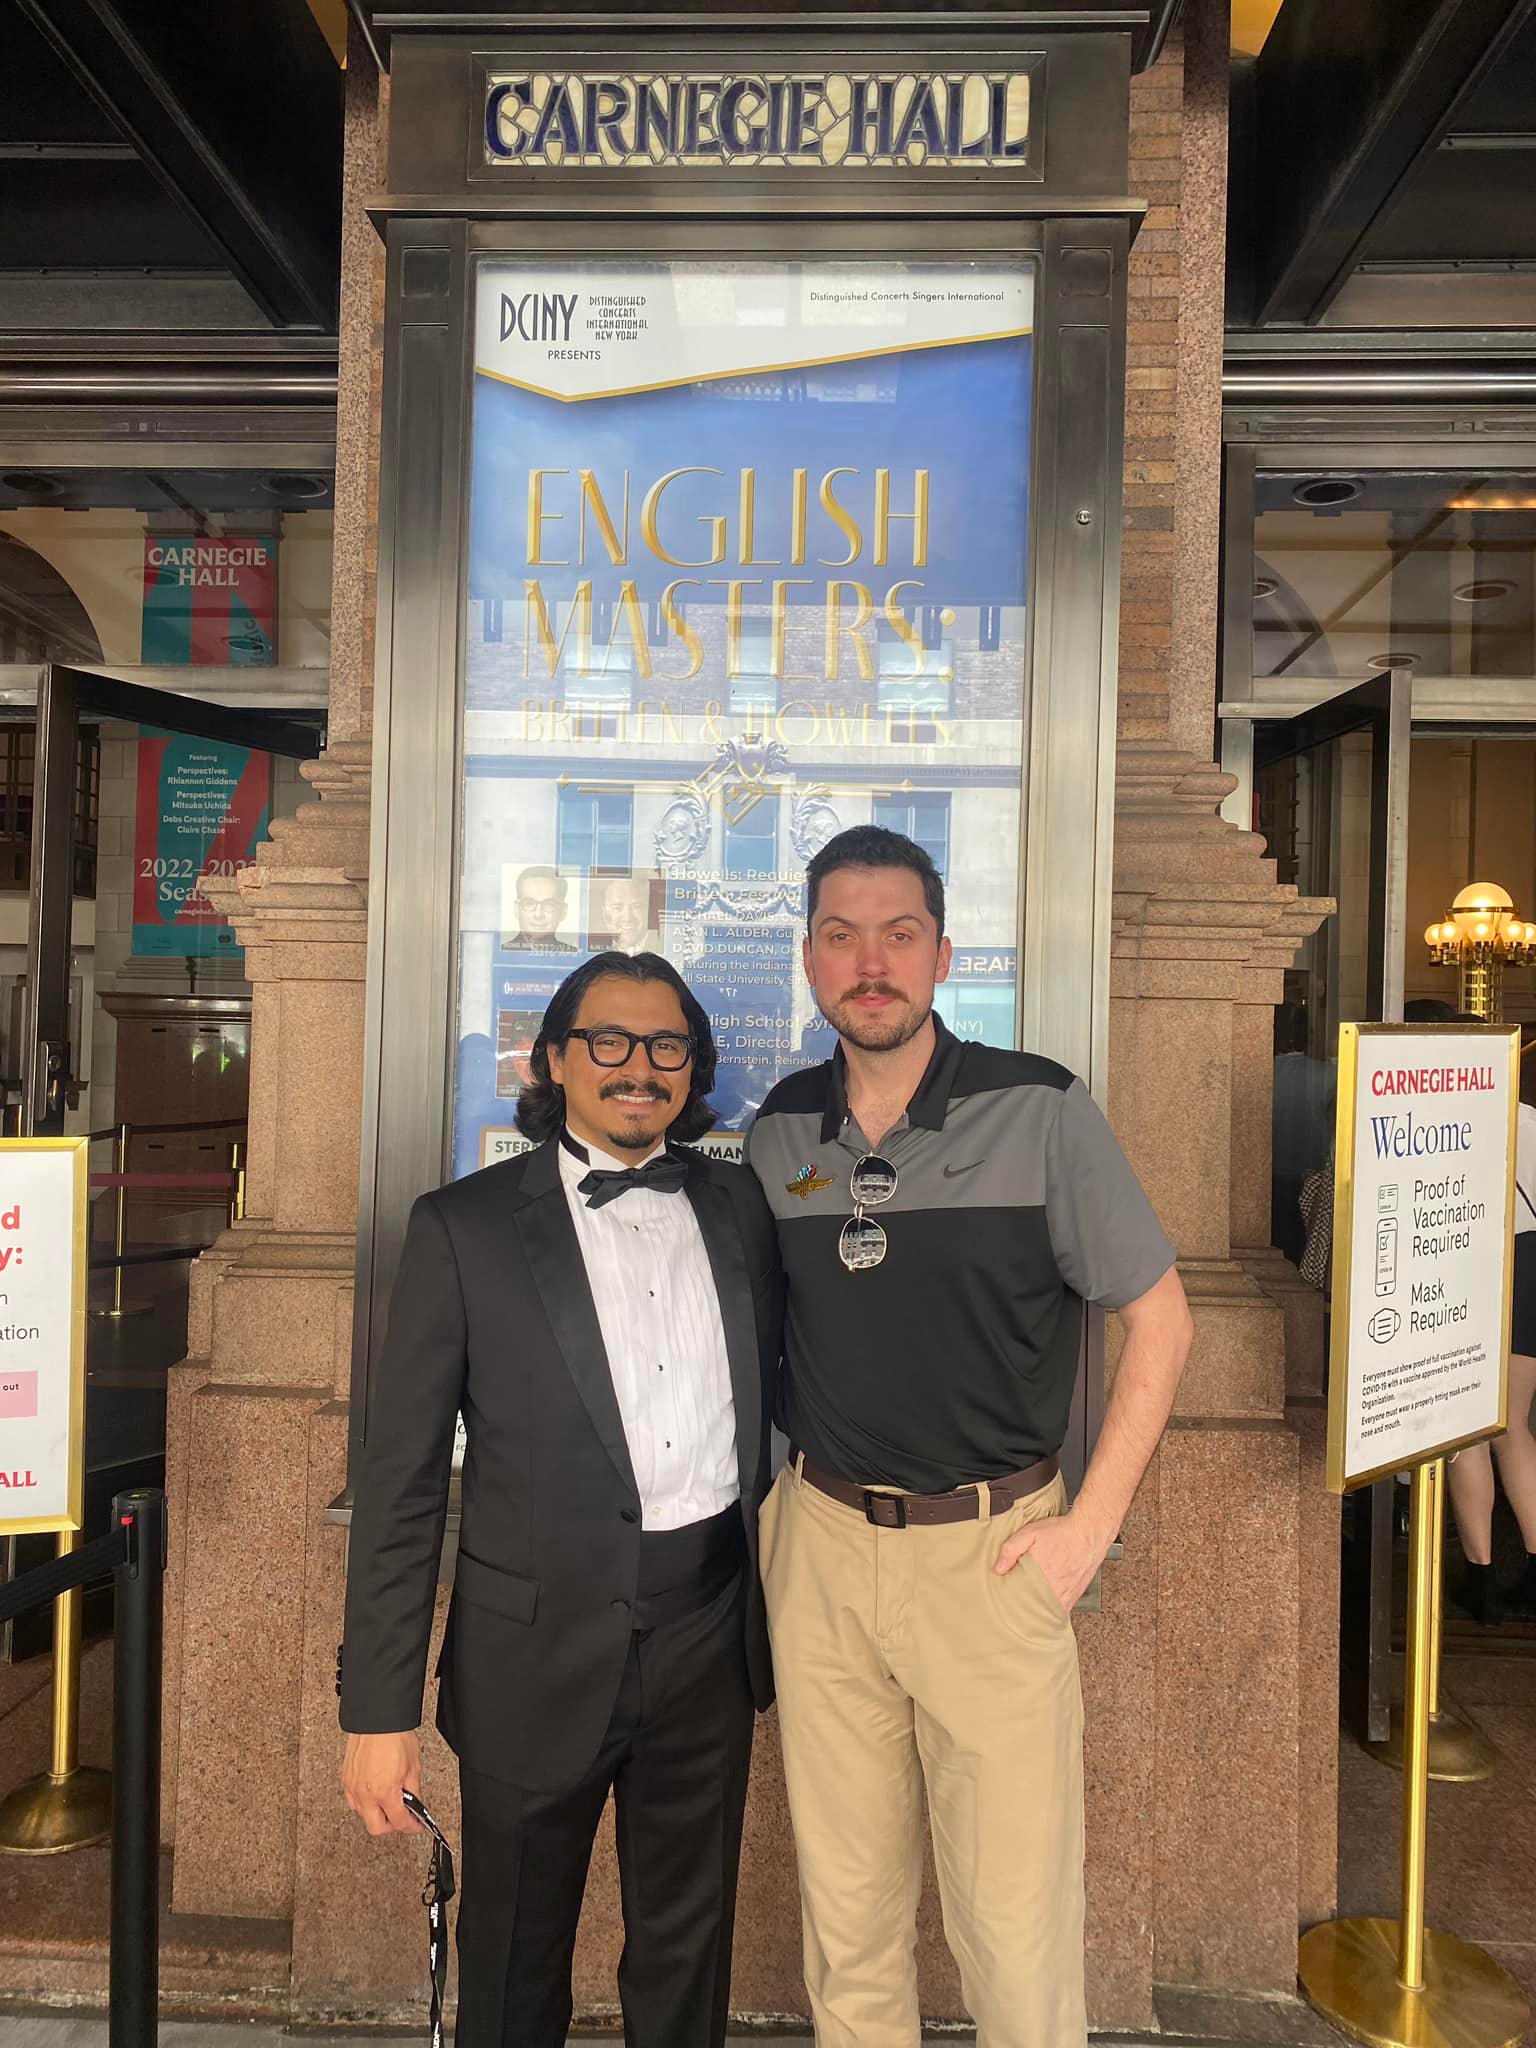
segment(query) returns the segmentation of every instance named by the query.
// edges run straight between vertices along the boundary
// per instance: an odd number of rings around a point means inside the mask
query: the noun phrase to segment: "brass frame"
[[[64,1518],[52,1515],[0,1520],[0,1536],[81,1531],[84,1521],[84,1443],[88,1261],[88,1141],[82,1137],[28,1137],[0,1140],[0,1157],[26,1153],[71,1153],[73,1157],[70,1407],[67,1491],[67,1513]]]
[[[1336,1115],[1332,1306],[1328,1366],[1328,1429],[1326,1483],[1330,1491],[1341,1494],[1357,1490],[1404,1468],[1400,1457],[1363,1472],[1347,1473],[1344,1466],[1351,1365],[1348,1337],[1352,1279],[1352,1233],[1355,1192],[1354,1138],[1360,1037],[1478,1035],[1506,1040],[1510,1059],[1510,1093],[1498,1420],[1488,1427],[1419,1452],[1410,1463],[1418,1467],[1500,1434],[1507,1427],[1509,1355],[1512,1317],[1511,1282],[1513,1260],[1516,1132],[1518,1119],[1520,1036],[1519,1027],[1347,1022],[1340,1027]]]

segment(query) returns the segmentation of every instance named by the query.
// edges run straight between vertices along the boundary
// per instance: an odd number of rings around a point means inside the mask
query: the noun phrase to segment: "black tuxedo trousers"
[[[641,1506],[595,1308],[552,1143],[421,1197],[406,1232],[385,1344],[373,1372],[349,1549],[340,1721],[347,1731],[397,1732],[418,1726],[448,1500],[456,1416],[466,1424],[458,1559],[439,1671],[438,1725],[459,1757],[464,1796],[463,1897],[460,1919],[460,2048],[558,2048],[569,2016],[569,1960],[592,1837],[610,1786],[615,1794],[627,1933],[621,1989],[632,2048],[708,2048],[723,2032],[735,1879],[753,1708],[770,1703],[772,1679],[757,1562],[757,1511],[767,1489],[770,1403],[779,1354],[782,1291],[772,1219],[748,1170],[688,1152],[687,1199],[698,1222],[717,1290],[730,1368],[740,1485],[739,1528],[710,1532],[711,1556],[658,1603],[644,1583],[656,1539],[641,1537]],[[640,1871],[672,1873],[664,1884],[640,1883]]]

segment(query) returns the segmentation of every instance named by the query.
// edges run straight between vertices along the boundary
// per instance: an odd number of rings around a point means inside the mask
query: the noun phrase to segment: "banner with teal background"
[[[228,879],[253,863],[257,845],[266,836],[270,815],[271,755],[240,747],[142,727],[138,743],[131,953],[137,956],[243,956],[232,929],[202,891],[206,878]]]

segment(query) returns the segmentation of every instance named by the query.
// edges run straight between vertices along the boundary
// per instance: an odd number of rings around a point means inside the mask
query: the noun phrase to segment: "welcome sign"
[[[1340,1044],[1330,1391],[1329,1485],[1340,1492],[1488,1436],[1504,1428],[1509,1336],[1519,1033],[1499,1027],[1344,1026]]]
[[[87,1140],[74,1138],[0,1141],[0,1535],[79,1529],[83,1510],[83,1424],[87,1263]]]

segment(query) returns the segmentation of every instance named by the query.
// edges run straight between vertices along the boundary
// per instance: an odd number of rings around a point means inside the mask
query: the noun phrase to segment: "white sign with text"
[[[1342,1026],[1340,1043],[1328,1484],[1341,1492],[1495,1433],[1503,1427],[1507,1368],[1518,1034],[1495,1026]]]
[[[77,1528],[81,1514],[86,1256],[85,1140],[0,1141],[0,1533]]]

